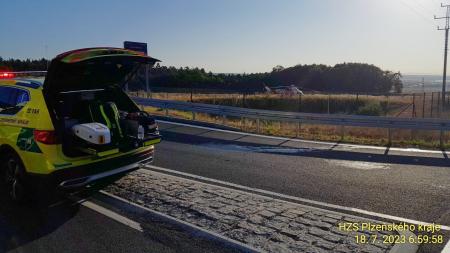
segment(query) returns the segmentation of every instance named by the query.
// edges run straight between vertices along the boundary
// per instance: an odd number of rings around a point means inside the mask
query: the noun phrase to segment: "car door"
[[[15,116],[23,107],[29,100],[30,98],[28,91],[24,89],[14,87],[6,86],[0,86],[0,145],[7,144],[12,147],[15,147],[17,139],[21,128],[17,124],[17,119]]]

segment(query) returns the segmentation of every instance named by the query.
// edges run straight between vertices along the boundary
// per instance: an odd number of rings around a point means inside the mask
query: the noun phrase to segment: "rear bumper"
[[[101,180],[119,176],[124,175],[135,170],[139,168],[144,161],[132,164],[121,167],[96,174],[78,178],[66,180],[58,184],[58,188],[62,190],[69,190],[82,188],[86,186]],[[148,159],[145,163],[149,163],[154,159]]]
[[[55,187],[60,190],[66,191],[77,190],[101,181],[113,179],[117,179],[139,168],[141,164],[152,163],[154,151],[152,149],[140,153],[121,157],[113,158],[103,161],[95,162],[82,166],[59,170],[47,175],[30,175],[30,183],[35,184],[37,183],[46,188],[50,186]]]

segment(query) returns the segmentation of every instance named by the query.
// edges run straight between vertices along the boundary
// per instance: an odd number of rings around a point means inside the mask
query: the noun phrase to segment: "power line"
[[[420,12],[415,8],[412,6],[407,2],[403,0],[400,0],[401,5],[402,4],[417,15],[419,16],[429,23],[434,25],[434,23],[432,21],[431,17],[426,16]]]
[[[445,19],[445,27],[441,29],[438,25],[438,30],[444,30],[445,32],[445,39],[444,60],[443,81],[442,88],[442,95],[441,93],[442,99],[442,108],[444,107],[445,101],[446,84],[447,66],[447,62],[448,44],[448,40],[450,25],[450,5],[445,5],[441,3],[441,7],[446,9],[446,16],[440,17],[433,17],[436,19]]]
[[[429,13],[432,17],[433,14],[433,10],[432,10],[425,5],[424,5],[418,0],[413,0],[417,5],[418,6],[422,9],[427,12],[427,16]]]

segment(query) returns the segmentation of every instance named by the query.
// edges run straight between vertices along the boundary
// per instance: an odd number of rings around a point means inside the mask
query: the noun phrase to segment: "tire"
[[[3,187],[11,200],[17,203],[22,203],[27,198],[28,194],[27,188],[25,182],[25,169],[23,163],[17,155],[13,153],[9,153],[2,157],[3,168],[2,169],[2,179],[1,177]]]

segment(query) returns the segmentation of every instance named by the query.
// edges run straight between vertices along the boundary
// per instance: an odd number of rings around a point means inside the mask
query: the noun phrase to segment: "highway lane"
[[[386,150],[349,147],[342,147],[338,145],[296,142],[223,132],[164,123],[160,123],[164,141],[158,146],[155,165],[174,170],[284,194],[328,203],[351,207],[423,221],[450,225],[450,162],[441,153],[403,152],[394,149],[385,156]]]
[[[0,194],[0,244],[0,252],[37,252],[48,253],[55,252],[82,253],[139,252],[233,252],[227,249],[201,238],[197,238],[174,226],[156,221],[147,220],[145,224],[141,224],[143,231],[139,231],[116,221],[103,214],[72,201],[68,201],[44,211],[40,211],[37,207],[31,204],[18,206],[10,203],[4,195]],[[109,206],[105,206],[108,210],[113,208]],[[121,207],[115,207],[118,211]]]

